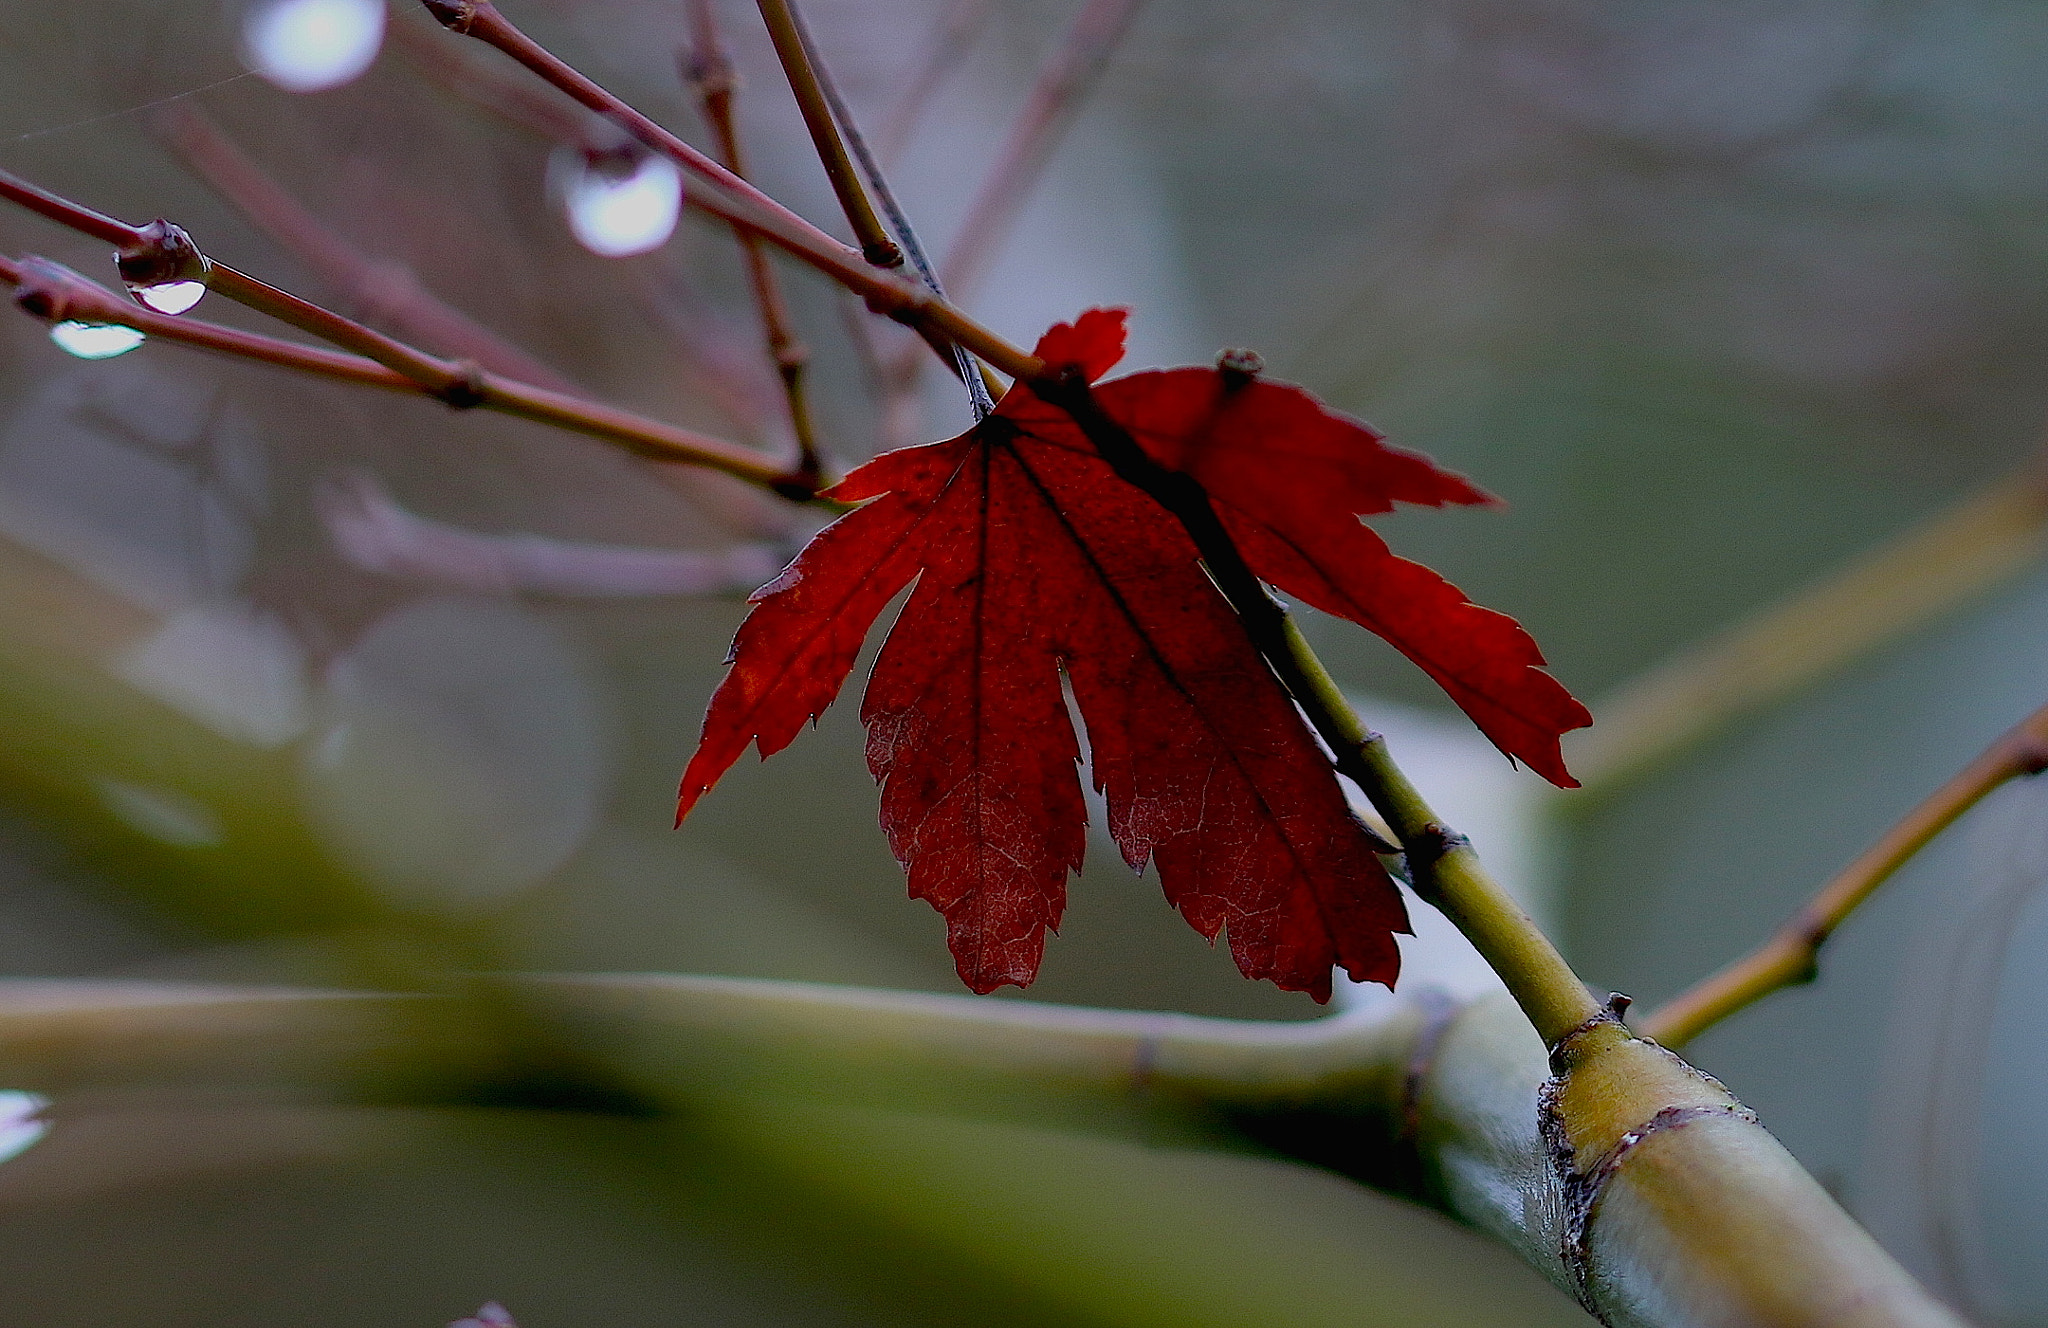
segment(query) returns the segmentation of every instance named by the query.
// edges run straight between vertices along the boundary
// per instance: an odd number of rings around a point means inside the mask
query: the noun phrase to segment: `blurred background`
[[[1506,511],[1406,514],[1380,523],[1390,542],[1526,624],[1602,722],[1573,749],[1589,788],[1556,796],[1471,736],[1419,672],[1346,625],[1311,622],[1315,644],[1443,808],[1511,873],[1590,980],[1654,1004],[1756,942],[1873,836],[2048,694],[2048,595],[2034,473],[2048,398],[2048,16],[2031,4],[1781,0],[996,4],[972,0],[811,0],[818,43],[963,304],[1018,342],[1094,303],[1133,306],[1132,368],[1257,346],[1271,367],[1503,495]],[[543,428],[8,316],[0,346],[0,974],[406,987],[474,968],[683,971],[958,991],[937,914],[910,900],[880,834],[851,700],[769,764],[745,760],[678,832],[671,799],[744,600],[817,525],[811,514]],[[0,1168],[0,1306],[33,1324],[439,1325],[496,1298],[528,1328],[575,1324],[1572,1323],[1581,1313],[1510,1258],[1443,1220],[1303,1167],[1025,1128],[790,1106],[737,1119],[653,1121],[569,1110],[375,1107],[270,1100],[59,1103],[53,1128]],[[678,209],[676,178],[408,4],[339,0],[0,4],[0,166],[126,220],[177,219],[216,257],[411,339],[786,455],[794,442],[729,231]],[[1820,982],[1745,1013],[1694,1048],[1914,1270],[1986,1323],[2048,1326],[2048,1147],[2042,1146],[2048,797],[2017,784],[1948,833],[1839,935]],[[1313,1018],[1313,1003],[1240,978],[1099,841],[1035,988],[1001,997],[1269,1019]],[[793,267],[783,271],[832,464],[965,428],[966,401],[901,338]],[[682,0],[530,0],[504,8],[544,43],[698,144],[710,141],[680,63],[692,36]],[[750,4],[713,6],[741,79],[736,115],[758,181],[821,224],[835,212]],[[1827,598],[1831,576],[1935,521],[1964,521],[1878,578],[1931,586],[1911,606]],[[1046,167],[1012,176],[1014,211],[974,204],[1048,73],[1073,75],[1048,120]],[[1689,648],[1788,601],[1759,685]],[[5,210],[0,243],[112,280],[103,246]],[[260,328],[216,297],[197,314]],[[1986,500],[2020,515],[1969,525]]]

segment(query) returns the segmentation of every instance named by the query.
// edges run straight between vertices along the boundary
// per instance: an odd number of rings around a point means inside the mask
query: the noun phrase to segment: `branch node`
[[[1416,869],[1426,869],[1457,849],[1470,847],[1468,837],[1439,822],[1432,821],[1425,824],[1417,834],[1411,838],[1406,847],[1411,866]]]
[[[885,239],[864,244],[861,251],[864,259],[873,266],[891,269],[901,268],[906,260],[901,249],[895,242]]]
[[[122,279],[132,290],[183,281],[207,282],[212,274],[212,263],[201,251],[184,228],[162,217],[138,228],[136,240],[115,250],[115,263]]]
[[[1620,1021],[1612,1009],[1604,1007],[1559,1037],[1549,1050],[1549,1061],[1553,1074],[1560,1077],[1569,1073],[1581,1042],[1597,1030],[1619,1025]]]
[[[819,476],[814,473],[799,471],[770,482],[769,487],[777,495],[792,502],[805,503],[815,500],[819,493]]]
[[[486,398],[486,375],[482,366],[473,360],[463,360],[455,366],[459,374],[457,379],[432,394],[454,410],[468,410],[484,404]]]
[[[467,34],[476,18],[480,7],[476,0],[422,0],[423,5],[436,20],[451,31],[460,34]]]
[[[17,306],[32,317],[53,323],[71,320],[91,321],[91,317],[80,308],[79,296],[84,293],[89,301],[93,288],[68,269],[42,257],[30,256],[20,260],[14,300]]]

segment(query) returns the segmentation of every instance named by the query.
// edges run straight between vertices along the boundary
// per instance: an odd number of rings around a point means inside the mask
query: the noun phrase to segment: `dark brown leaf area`
[[[954,440],[888,453],[849,475],[832,496],[866,504],[822,532],[781,577],[757,594],[681,788],[684,814],[751,742],[769,756],[835,699],[877,614],[905,585],[916,584],[876,663],[863,704],[870,767],[882,786],[882,824],[915,895],[941,910],[962,980],[978,993],[1031,982],[1084,850],[1086,813],[1078,777],[1079,746],[1060,679],[1070,683],[1116,842],[1134,871],[1155,862],[1168,900],[1206,937],[1225,931],[1240,971],[1327,1000],[1334,966],[1363,981],[1394,982],[1405,908],[1311,735],[1202,568],[1187,534],[1148,496],[1114,476],[1065,415],[1018,387],[982,426]],[[1159,462],[1203,481],[1255,570],[1278,587],[1381,632],[1440,680],[1500,746],[1564,783],[1557,733],[1588,721],[1513,621],[1475,606],[1426,568],[1395,558],[1357,518],[1406,502],[1486,502],[1468,483],[1324,410],[1300,390],[1193,369],[1133,375],[1098,388],[1101,404]],[[1123,313],[1095,310],[1041,340],[1040,357],[1099,375],[1122,355]]]

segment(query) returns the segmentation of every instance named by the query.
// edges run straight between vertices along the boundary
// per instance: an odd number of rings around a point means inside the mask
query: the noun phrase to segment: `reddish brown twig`
[[[1089,0],[1040,71],[1027,102],[969,210],[941,267],[942,282],[955,300],[966,298],[1007,236],[1059,140],[1100,75],[1143,0]]]
[[[305,262],[329,288],[352,296],[365,319],[385,322],[441,351],[470,358],[492,371],[568,394],[578,390],[566,377],[430,293],[408,266],[367,256],[319,220],[261,170],[199,111],[181,107],[162,113],[155,122],[161,136],[200,178],[284,249]]]
[[[2016,725],[1904,817],[1836,877],[1758,949],[1720,970],[1650,1013],[1639,1025],[1644,1033],[1671,1046],[1681,1046],[1711,1026],[1781,988],[1812,980],[1817,975],[1819,950],[1854,909],[1944,829],[2006,781],[2048,769],[2048,706],[2044,706]]]
[[[760,241],[744,229],[734,228],[749,282],[759,312],[768,354],[781,381],[791,427],[797,448],[797,473],[817,478],[823,471],[805,390],[810,351],[793,331],[791,318],[779,282]],[[698,94],[704,115],[716,139],[720,158],[735,175],[746,178],[745,160],[737,130],[734,103],[738,82],[732,59],[721,38],[709,0],[691,0],[692,39],[686,74]]]
[[[508,71],[470,58],[457,46],[412,23],[394,22],[387,26],[387,41],[433,84],[548,142],[569,146],[589,156],[600,156],[619,147],[622,131],[608,122],[566,105]]]
[[[32,315],[47,321],[121,325],[174,342],[353,384],[429,396],[461,408],[481,408],[540,422],[608,441],[651,459],[705,466],[794,498],[803,497],[780,466],[746,448],[597,403],[497,376],[472,365],[435,364],[459,376],[463,391],[449,392],[365,357],[285,341],[189,318],[158,313],[123,298],[56,263],[30,256],[17,262],[0,258],[0,281],[16,287],[16,303]]]
[[[307,263],[329,286],[351,298],[366,319],[383,321],[441,351],[472,360],[493,372],[565,395],[584,395],[574,382],[431,293],[407,266],[363,254],[297,202],[197,111],[168,112],[157,121],[157,129],[195,172],[283,248]],[[742,529],[776,528],[781,518],[764,499],[714,481],[694,469],[663,468],[659,475],[716,522]],[[816,466],[791,472],[791,483],[816,485],[823,477]],[[734,409],[732,418],[745,422],[753,418],[753,411]],[[712,372],[704,377],[722,387],[722,377]],[[744,406],[736,397],[727,406]]]
[[[227,266],[200,258],[209,290],[392,369],[430,394],[454,403],[468,394],[472,368],[433,356]],[[0,196],[67,227],[114,245],[122,276],[137,285],[183,275],[199,252],[183,229],[161,219],[144,226],[134,226],[89,209],[0,170]]]
[[[875,140],[882,161],[891,162],[903,152],[945,75],[957,66],[986,21],[990,8],[989,0],[952,0],[941,16],[916,71],[893,106]]]
[[[918,285],[865,262],[860,255],[718,164],[544,49],[503,17],[489,0],[421,0],[444,26],[487,42],[580,103],[607,116],[644,145],[670,158],[710,188],[699,187],[696,198],[704,209],[750,231],[859,295],[874,312],[908,324],[938,343],[957,343],[1010,376],[1037,379],[1045,374],[1045,365]]]

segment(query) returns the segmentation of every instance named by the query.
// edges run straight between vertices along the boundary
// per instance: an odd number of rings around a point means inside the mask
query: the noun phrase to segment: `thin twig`
[[[1044,364],[913,282],[865,262],[859,254],[719,165],[540,46],[501,15],[489,0],[421,0],[431,13],[449,29],[485,41],[585,106],[606,115],[644,145],[665,155],[710,187],[696,191],[702,209],[749,230],[862,297],[872,311],[907,324],[938,343],[956,342],[1013,378],[1037,378],[1045,372]]]
[[[884,269],[902,266],[903,254],[885,230],[856,173],[815,66],[814,57],[793,0],[758,0],[758,6],[822,166],[866,260]]]
[[[759,311],[767,350],[781,383],[797,452],[796,472],[816,479],[823,471],[806,392],[809,350],[793,331],[791,317],[778,280],[760,241],[743,228],[734,228],[750,286]],[[740,179],[747,176],[733,105],[738,83],[731,55],[722,41],[709,0],[691,0],[692,40],[686,75],[698,94],[704,115],[711,128],[723,163]]]
[[[946,75],[956,68],[985,23],[991,8],[989,0],[952,0],[940,17],[915,73],[889,112],[876,138],[882,160],[893,162],[904,151],[931,100]]]
[[[582,155],[586,160],[616,157],[622,147],[647,150],[611,121],[565,105],[506,69],[482,64],[458,53],[462,49],[410,24],[394,23],[390,30],[397,45],[430,80],[519,129]],[[750,434],[770,430],[777,408],[770,400],[772,393],[757,391],[723,351],[726,330],[701,328],[695,315],[678,316],[666,292],[664,298],[644,300],[653,318],[673,337],[701,389],[716,401],[720,409]],[[685,207],[715,216],[697,190],[687,190],[682,198]]]
[[[1576,739],[1570,754],[1587,794],[1604,795],[1721,731],[1741,716],[1790,694],[1899,638],[2038,562],[2048,543],[2048,479],[2038,461],[1955,504],[1822,578],[1650,670],[1598,707],[1601,723]]]
[[[951,292],[952,300],[968,299],[1006,238],[1060,139],[1144,0],[1089,0],[1039,73],[1024,108],[970,207],[938,272],[933,288]],[[892,363],[886,390],[904,398],[914,393],[923,361],[913,350]]]
[[[406,265],[365,255],[318,219],[250,160],[201,112],[180,107],[157,118],[156,125],[162,137],[196,174],[282,248],[304,261],[330,289],[354,296],[364,317],[386,322],[437,349],[470,358],[495,372],[568,394],[578,389],[568,378],[433,295]]]
[[[149,284],[138,275],[147,272],[184,276],[195,258],[210,291],[388,367],[442,400],[457,403],[469,393],[473,367],[443,360],[218,262],[205,259],[182,228],[161,220],[139,227],[123,223],[0,170],[0,196],[60,224],[115,245],[121,273],[134,284]]]
[[[793,498],[789,477],[777,463],[746,448],[607,406],[502,377],[471,366],[462,379],[466,392],[452,395],[365,357],[298,344],[180,316],[162,314],[122,298],[58,264],[34,256],[17,262],[0,258],[0,282],[17,287],[16,302],[32,315],[50,322],[70,321],[127,326],[150,336],[352,384],[432,397],[462,408],[475,407],[536,421],[608,441],[651,459],[708,467]]]
[[[959,300],[969,296],[1008,234],[1064,131],[1095,84],[1143,0],[1088,0],[1058,47],[1042,67],[1027,102],[969,210],[939,270],[946,288]]]
[[[620,147],[620,130],[607,121],[571,108],[508,71],[467,57],[460,47],[410,22],[388,23],[386,41],[410,61],[431,82],[546,141],[569,146],[589,156],[602,157]]]
[[[870,189],[872,189],[921,282],[935,297],[946,299],[946,291],[907,214],[892,190],[878,160],[870,149],[826,65],[815,49],[815,42],[800,12],[792,2],[787,10],[803,50],[808,54],[811,75]],[[987,418],[994,408],[991,393],[999,397],[1001,389],[988,381],[987,370],[956,343],[941,345],[928,339],[933,350],[950,361],[967,391],[976,422]]]
[[[1644,1033],[1667,1045],[1681,1046],[1715,1024],[1782,988],[1812,981],[1818,974],[1818,955],[1823,945],[1860,904],[1944,829],[2005,782],[2048,769],[2048,705],[2018,723],[1902,819],[1836,877],[1759,948],[1651,1012],[1639,1025]]]

